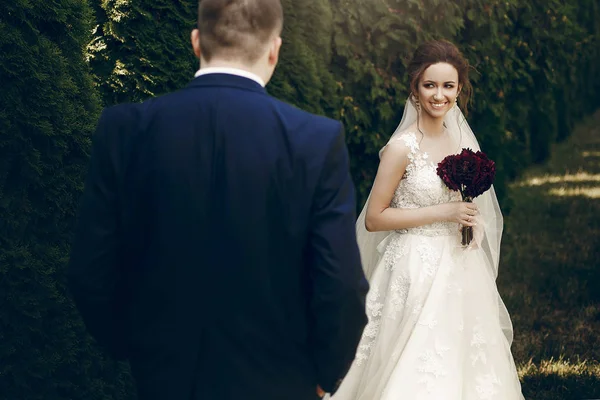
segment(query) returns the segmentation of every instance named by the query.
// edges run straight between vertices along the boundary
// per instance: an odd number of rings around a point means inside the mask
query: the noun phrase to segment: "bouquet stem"
[[[468,246],[471,242],[473,239],[473,227],[469,226],[463,226],[461,231],[462,233],[462,239],[461,244],[464,246]],[[472,202],[473,198],[466,196],[463,195],[463,201],[468,202]]]

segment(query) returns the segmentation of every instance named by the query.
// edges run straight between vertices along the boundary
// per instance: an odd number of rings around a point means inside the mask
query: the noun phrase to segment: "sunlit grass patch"
[[[590,188],[581,187],[569,188],[558,188],[549,190],[549,194],[557,196],[583,196],[591,198],[600,198],[600,186],[596,187]]]
[[[519,367],[519,375],[523,383],[524,396],[529,400],[545,399],[550,400],[600,399],[600,364],[596,362],[582,361],[570,361],[560,358],[543,360],[539,363],[529,362]]]
[[[593,182],[600,184],[600,174],[592,174],[583,171],[573,174],[557,175],[535,176],[528,179],[525,179],[517,183],[516,185],[521,186],[539,186],[544,184],[553,183],[570,183],[574,182],[578,183]]]

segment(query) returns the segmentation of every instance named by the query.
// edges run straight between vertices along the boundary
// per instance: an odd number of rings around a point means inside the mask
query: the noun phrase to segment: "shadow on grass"
[[[528,400],[575,400],[600,399],[600,378],[589,376],[583,376],[574,374],[570,376],[561,376],[557,374],[545,374],[537,376],[528,376],[522,381],[524,398]]]
[[[578,128],[569,139],[556,147],[549,162],[531,169],[508,189],[511,206],[510,214],[506,215],[498,287],[513,320],[515,335],[512,351],[522,372],[523,392],[526,400],[567,400],[600,399],[600,282],[600,112]],[[541,367],[535,367],[556,359],[567,360],[568,368],[559,362]],[[590,360],[577,364],[568,364],[568,360]]]

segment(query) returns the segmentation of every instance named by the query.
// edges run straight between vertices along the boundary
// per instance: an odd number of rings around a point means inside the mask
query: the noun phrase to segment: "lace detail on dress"
[[[392,319],[396,319],[396,316],[400,313],[405,309],[407,299],[410,287],[410,280],[408,277],[401,275],[394,279],[390,286],[390,303],[389,310],[387,316]]]
[[[408,246],[403,241],[399,241],[397,237],[392,239],[386,248],[385,253],[383,259],[386,271],[390,272],[394,270],[400,261],[408,252]]]
[[[499,387],[501,384],[500,380],[493,369],[490,373],[486,374],[480,374],[476,379],[477,384],[476,387],[476,391],[479,396],[480,400],[491,400],[496,399],[499,392]]]
[[[432,392],[435,388],[437,379],[446,376],[447,372],[442,361],[446,352],[450,350],[449,347],[441,345],[438,340],[435,340],[435,350],[427,349],[420,356],[421,364],[418,368],[418,372],[424,375],[419,379],[419,383],[424,384],[428,392]]]
[[[370,290],[367,296],[366,304],[368,319],[368,323],[363,332],[361,341],[355,359],[358,366],[362,365],[368,358],[372,347],[380,329],[382,312],[384,306],[381,300],[381,295],[378,287],[374,286]]]
[[[433,246],[426,240],[422,239],[416,249],[420,256],[423,264],[419,278],[420,283],[424,282],[428,278],[433,278],[438,271],[441,254],[438,249]]]
[[[426,319],[421,320],[419,323],[419,325],[428,327],[429,329],[433,329],[438,325],[438,321],[431,316]]]
[[[429,154],[420,150],[416,134],[411,131],[400,136],[397,140],[402,140],[409,150],[406,170],[393,196],[390,206],[396,208],[420,208],[455,201],[460,201],[461,197],[459,193],[448,189],[438,176],[436,170],[437,166],[429,160]],[[407,233],[428,236],[440,236],[459,235],[459,224],[450,222],[436,222],[431,224],[415,228],[397,230],[398,233]]]
[[[475,367],[477,363],[483,364],[483,368],[487,367],[488,361],[487,351],[490,345],[494,347],[497,343],[495,336],[487,337],[484,332],[486,328],[480,318],[477,318],[477,322],[473,327],[473,332],[470,344],[473,349],[470,357],[473,366]],[[496,373],[493,364],[490,369],[485,373],[480,372],[477,376],[475,390],[481,400],[489,400],[496,399],[499,393],[499,389],[501,382]]]

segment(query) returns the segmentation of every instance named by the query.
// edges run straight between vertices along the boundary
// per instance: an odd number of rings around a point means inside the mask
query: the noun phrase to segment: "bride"
[[[507,311],[498,293],[496,284],[503,220],[493,188],[470,203],[462,202],[460,194],[447,189],[436,173],[436,166],[446,155],[458,153],[463,148],[479,149],[478,143],[457,104],[466,105],[472,91],[468,76],[468,63],[454,45],[445,41],[432,41],[418,48],[408,68],[412,93],[406,105],[401,123],[381,153],[380,164],[370,197],[357,222],[357,231],[362,259],[371,287],[367,300],[368,323],[350,370],[332,400],[492,400],[522,400],[521,388],[510,349],[512,341],[512,325]],[[461,245],[460,226],[474,226],[475,240],[466,248]]]

